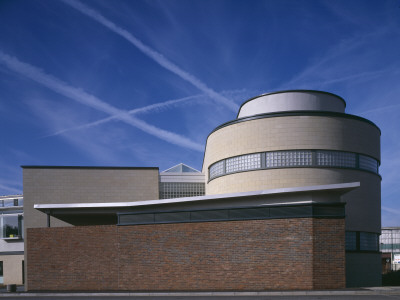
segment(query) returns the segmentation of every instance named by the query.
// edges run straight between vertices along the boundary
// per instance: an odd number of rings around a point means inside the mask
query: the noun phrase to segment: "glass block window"
[[[253,169],[257,169],[261,168],[261,156],[258,152],[257,154],[252,154],[239,156],[227,159],[226,160],[226,173],[230,173],[235,172],[248,170]]]
[[[353,153],[334,151],[317,151],[317,165],[320,166],[340,167],[344,167],[355,168],[356,166],[356,155],[357,154]]]
[[[346,231],[345,236],[345,249],[350,251],[353,250],[353,251],[357,250],[357,234],[356,232]]]
[[[280,167],[301,166],[312,166],[312,152],[307,150],[302,150],[298,151],[288,151],[266,152],[266,168]]]
[[[176,182],[160,182],[160,199],[168,199],[173,198],[188,197],[201,196],[205,195],[205,183],[198,183]]]
[[[379,239],[378,234],[374,233],[364,232],[360,232],[360,250],[374,251],[378,251],[378,243]]]
[[[362,155],[359,155],[359,168],[365,170],[371,171],[375,173],[379,172],[378,171],[378,162],[374,159],[370,157]]]
[[[228,158],[215,163],[209,168],[209,180],[231,173],[249,170],[276,168],[305,167],[337,167],[359,169],[373,172],[378,174],[378,160],[364,155],[349,152],[330,150],[289,150],[287,151],[273,151],[253,154],[249,154]],[[263,159],[265,156],[265,164]]]
[[[218,162],[213,164],[209,169],[209,178],[211,179],[224,174],[224,161],[220,161]]]

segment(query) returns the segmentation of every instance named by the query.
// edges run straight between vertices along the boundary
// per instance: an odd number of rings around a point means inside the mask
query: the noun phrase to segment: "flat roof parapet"
[[[132,167],[112,166],[56,166],[36,165],[21,165],[21,168],[26,169],[115,169],[136,170],[159,170],[159,168],[157,167]]]

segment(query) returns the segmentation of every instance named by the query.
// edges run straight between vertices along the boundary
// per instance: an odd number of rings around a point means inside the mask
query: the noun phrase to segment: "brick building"
[[[260,290],[327,289],[379,285],[381,265],[378,244],[380,229],[380,177],[378,171],[380,156],[380,132],[376,125],[365,119],[345,113],[345,100],[335,95],[323,92],[298,90],[268,94],[250,99],[241,106],[237,119],[217,127],[208,137],[203,164],[205,196],[199,186],[182,183],[201,182],[200,174],[183,174],[188,167],[177,166],[159,174],[158,168],[116,168],[23,166],[25,204],[24,208],[26,237],[25,254],[27,281],[26,290],[120,290],[143,291],[187,290]],[[183,173],[177,176],[173,170]]]

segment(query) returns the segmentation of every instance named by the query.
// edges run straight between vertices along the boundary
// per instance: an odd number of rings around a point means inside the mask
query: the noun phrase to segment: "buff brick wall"
[[[29,290],[119,290],[144,291],[182,291],[186,290],[199,291],[258,290],[329,289],[345,287],[344,219],[324,219],[299,218],[289,219],[167,224],[128,226],[104,226],[37,228],[28,229],[27,234],[28,264],[27,268]]]

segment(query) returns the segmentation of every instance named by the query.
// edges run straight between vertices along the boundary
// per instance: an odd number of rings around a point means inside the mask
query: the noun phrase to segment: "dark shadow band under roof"
[[[26,169],[100,169],[121,170],[159,170],[159,168],[157,167],[131,167],[111,166],[55,166],[35,165],[21,165],[21,168]]]
[[[238,111],[236,118],[238,118],[238,117],[243,106],[247,103],[255,99],[266,96],[271,95],[283,93],[299,92],[300,94],[301,92],[308,93],[317,93],[330,95],[335,97],[339,99],[344,103],[344,107],[346,107],[346,101],[341,97],[335,94],[328,92],[316,90],[294,89],[296,90],[286,90],[273,92],[269,93],[265,93],[251,98],[242,103]]]

